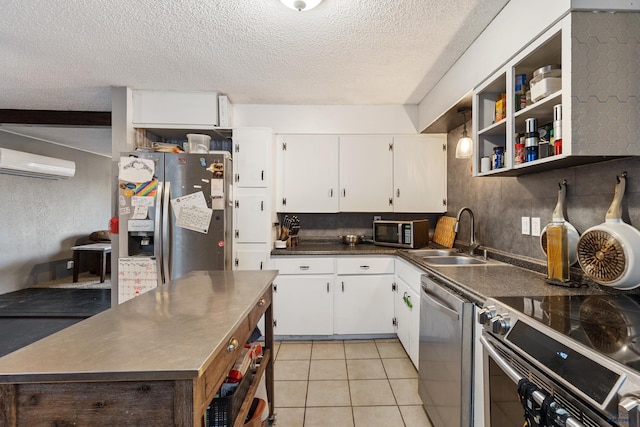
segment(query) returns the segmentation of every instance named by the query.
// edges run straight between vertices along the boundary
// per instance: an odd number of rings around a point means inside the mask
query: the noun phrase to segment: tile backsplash
[[[541,228],[549,223],[557,201],[558,184],[567,179],[566,218],[581,234],[591,227],[602,223],[613,198],[616,176],[625,171],[628,173],[626,190],[623,203],[623,219],[637,228],[640,224],[640,158],[634,157],[554,170],[516,177],[472,177],[470,169],[471,160],[455,159],[455,147],[461,131],[462,127],[449,133],[448,142],[448,215],[455,216],[460,208],[467,206],[471,208],[475,215],[476,236],[481,245],[507,252],[542,260],[546,259],[540,247],[539,237],[521,234],[521,217],[540,217]],[[466,215],[461,223],[457,239],[468,241],[469,229]]]

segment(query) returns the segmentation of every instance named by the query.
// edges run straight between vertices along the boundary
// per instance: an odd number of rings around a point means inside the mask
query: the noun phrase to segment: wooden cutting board
[[[456,218],[447,216],[443,216],[438,219],[435,230],[433,238],[433,242],[449,248],[453,247],[454,242],[456,234],[454,229],[456,222]]]

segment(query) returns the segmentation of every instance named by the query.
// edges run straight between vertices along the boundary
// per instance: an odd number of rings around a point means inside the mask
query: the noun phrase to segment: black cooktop
[[[495,299],[517,311],[553,329],[568,338],[577,341],[600,354],[610,358],[635,370],[640,372],[640,295],[624,295],[586,295],[527,297],[499,297]]]

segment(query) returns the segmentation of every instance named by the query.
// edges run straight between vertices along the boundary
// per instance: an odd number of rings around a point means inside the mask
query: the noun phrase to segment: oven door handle
[[[526,379],[510,366],[500,355],[495,348],[484,336],[480,336],[479,339],[484,348],[489,354],[496,364],[517,384],[522,379]],[[573,417],[569,417],[566,421],[566,427],[586,427],[582,423]],[[533,399],[541,406],[546,396],[542,392],[536,391],[532,393]]]

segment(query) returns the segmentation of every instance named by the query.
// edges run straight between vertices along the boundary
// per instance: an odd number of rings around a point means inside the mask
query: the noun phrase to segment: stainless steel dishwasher
[[[422,276],[421,284],[419,363],[419,381],[418,390],[425,409],[434,427],[456,427],[472,425],[473,334],[473,318],[474,304],[460,295],[446,288],[442,279],[427,274]]]

